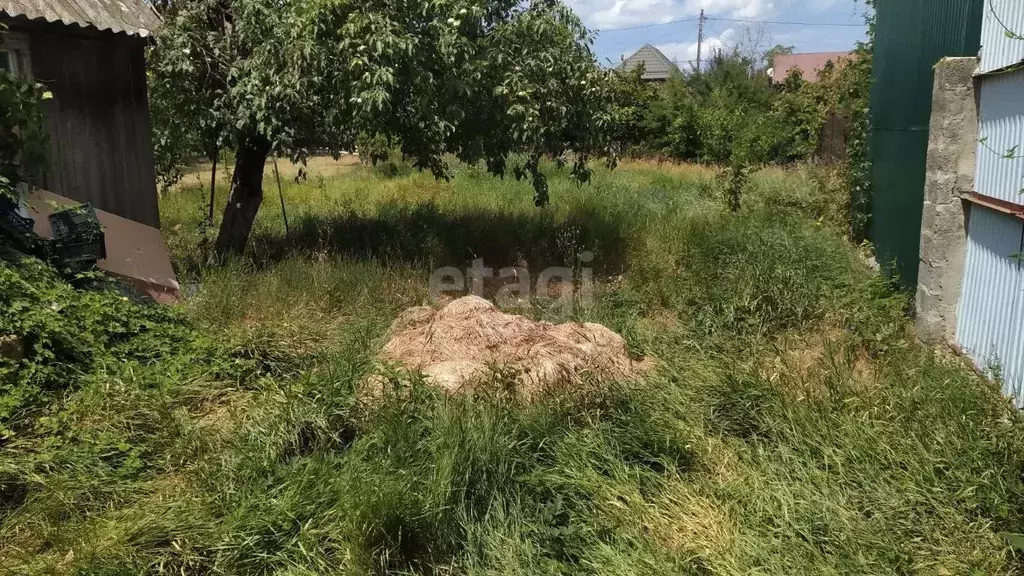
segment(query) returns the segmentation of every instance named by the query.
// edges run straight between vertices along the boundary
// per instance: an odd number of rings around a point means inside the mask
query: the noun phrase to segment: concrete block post
[[[960,198],[961,192],[973,191],[978,143],[978,109],[976,85],[973,76],[979,63],[976,57],[944,58],[936,65],[925,182],[918,284],[916,303],[916,327],[920,340],[931,343],[951,343],[955,341],[956,313],[963,277],[967,238],[966,218],[969,205]]]

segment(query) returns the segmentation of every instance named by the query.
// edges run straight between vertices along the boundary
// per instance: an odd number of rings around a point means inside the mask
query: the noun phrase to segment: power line
[[[709,17],[708,20],[712,20],[728,22],[749,23],[760,24],[783,25],[817,26],[824,27],[866,27],[866,24],[842,23],[825,23],[803,22],[782,21],[739,19],[719,18]]]
[[[614,28],[598,29],[599,32],[613,32],[631,30],[647,28],[667,25],[697,21],[699,18],[693,17],[695,18],[689,18],[664,22],[622,27]]]
[[[605,43],[606,46],[622,46],[634,44],[637,38],[633,38],[626,35],[621,35],[618,40],[614,40],[609,37]],[[659,40],[675,35],[680,34],[681,30],[673,30],[652,36],[648,36],[644,38],[645,43],[652,44]],[[680,21],[685,22],[696,21],[697,19],[692,20]]]
[[[823,22],[807,22],[785,21],[746,19],[736,19],[717,17],[705,17],[705,20],[745,23],[777,25],[791,25],[806,26],[829,27],[866,27],[866,24]],[[598,29],[597,32],[615,32],[639,29],[698,21],[699,17],[688,18],[664,22],[613,28]]]
[[[645,43],[649,43],[652,44],[657,41],[666,38],[670,36],[677,35],[685,30],[671,30],[661,34],[645,37]],[[625,38],[623,43],[633,43],[637,40],[634,38]]]

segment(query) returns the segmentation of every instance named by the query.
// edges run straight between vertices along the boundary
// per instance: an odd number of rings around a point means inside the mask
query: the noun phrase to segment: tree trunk
[[[215,247],[218,255],[223,257],[232,254],[241,254],[244,250],[255,219],[263,199],[263,179],[264,167],[270,151],[270,143],[263,136],[253,136],[242,142],[238,147],[230,194],[225,210]]]

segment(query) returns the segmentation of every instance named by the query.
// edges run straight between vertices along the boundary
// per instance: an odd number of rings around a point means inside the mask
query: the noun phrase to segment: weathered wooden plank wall
[[[829,112],[820,132],[819,146],[816,155],[819,162],[827,164],[835,164],[845,161],[847,156],[846,149],[846,118],[833,112]]]
[[[33,76],[48,87],[55,97],[44,104],[51,137],[50,170],[37,185],[55,193],[77,200],[91,203],[98,208],[155,227],[159,226],[158,204],[147,98],[143,40],[121,34],[105,33],[66,33],[69,27],[33,27],[23,30],[29,37]]]

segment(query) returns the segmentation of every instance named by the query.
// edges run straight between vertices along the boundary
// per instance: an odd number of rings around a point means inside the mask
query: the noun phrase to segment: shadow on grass
[[[621,223],[593,211],[578,210],[564,217],[556,217],[553,212],[540,210],[534,214],[512,214],[483,210],[464,210],[448,213],[432,203],[408,204],[385,204],[373,215],[346,213],[324,216],[305,216],[292,223],[290,235],[264,233],[255,235],[250,243],[253,263],[260,267],[297,255],[321,255],[376,262],[386,265],[403,264],[430,270],[445,266],[466,267],[475,259],[483,259],[485,265],[497,271],[500,267],[523,266],[537,271],[550,266],[577,266],[584,252],[593,252],[591,266],[597,274],[621,274],[626,266],[626,240]]]

